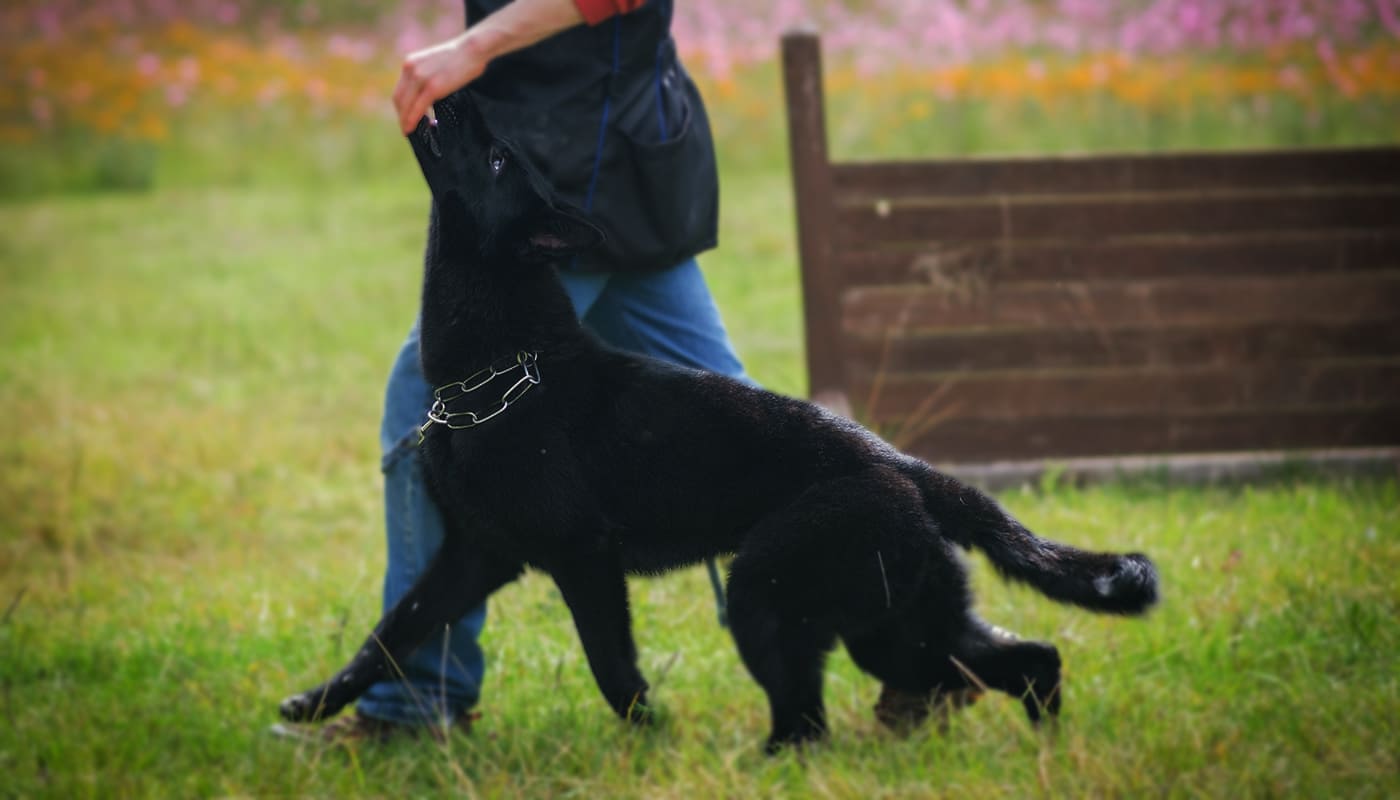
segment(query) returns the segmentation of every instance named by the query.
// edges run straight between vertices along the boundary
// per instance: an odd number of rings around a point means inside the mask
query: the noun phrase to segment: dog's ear
[[[598,227],[574,213],[557,209],[550,209],[540,214],[527,228],[525,238],[521,248],[521,257],[533,262],[553,262],[568,258],[601,244],[606,237]]]

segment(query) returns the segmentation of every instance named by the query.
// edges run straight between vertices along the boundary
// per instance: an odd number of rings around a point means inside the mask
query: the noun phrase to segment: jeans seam
[[[381,458],[381,472],[386,473],[401,461],[405,456],[413,453],[417,448],[417,430],[415,429],[400,438],[395,443]]]

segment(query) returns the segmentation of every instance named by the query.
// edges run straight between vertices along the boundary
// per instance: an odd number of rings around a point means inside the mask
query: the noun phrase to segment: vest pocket
[[[608,234],[596,268],[611,271],[643,271],[669,268],[714,245],[717,237],[718,185],[713,145],[704,107],[696,88],[679,68],[673,75],[682,85],[665,95],[657,95],[651,124],[617,126],[604,141],[602,165],[592,203],[591,215]]]

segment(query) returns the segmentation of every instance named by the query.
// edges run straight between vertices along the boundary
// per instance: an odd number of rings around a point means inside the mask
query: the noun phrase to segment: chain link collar
[[[436,422],[450,429],[457,430],[475,427],[501,414],[541,380],[537,364],[537,352],[519,351],[509,362],[505,359],[482,369],[463,380],[447,384],[434,390],[434,401],[428,412],[428,419],[419,429],[419,444],[425,439],[426,431]],[[485,387],[499,377],[511,374],[519,370],[522,375],[503,392],[497,405],[484,411],[450,411],[446,404]]]

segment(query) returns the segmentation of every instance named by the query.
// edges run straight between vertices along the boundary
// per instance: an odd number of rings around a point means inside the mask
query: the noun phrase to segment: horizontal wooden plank
[[[1270,189],[1286,187],[1400,185],[1400,147],[1375,147],[1371,148],[1196,152],[1192,153],[1008,158],[963,158],[944,160],[834,163],[832,184],[838,200],[941,196],[955,197],[994,194],[1049,194],[1202,191],[1237,188]]]
[[[1297,467],[1338,477],[1392,477],[1400,467],[1400,447],[1348,447],[1213,453],[1191,453],[1069,458],[1009,460],[971,464],[939,461],[940,468],[961,480],[988,491],[997,491],[1039,484],[1049,473],[1055,473],[1059,485],[1083,486],[1135,476],[1161,477],[1174,485],[1191,485],[1251,482],[1273,479],[1296,472]]]
[[[1179,367],[1226,366],[1400,356],[1400,325],[1393,319],[1342,324],[1321,322],[1301,323],[1292,321],[1267,324],[1174,328],[1129,327],[1125,328],[954,332],[904,336],[873,335],[845,340],[846,374],[855,379],[881,373],[888,374],[986,370],[1121,367]]]
[[[1343,231],[1394,227],[1400,212],[1400,187],[1314,195],[1250,195],[1098,196],[1079,198],[1004,199],[964,204],[872,204],[836,207],[833,216],[835,250],[849,250],[900,243],[933,243],[946,245],[963,241],[1062,239],[1113,240],[1131,237],[1332,230]]]
[[[835,252],[835,262],[846,285],[873,285],[903,283],[942,285],[970,282],[1079,279],[1112,280],[1164,277],[1244,275],[1283,275],[1312,272],[1400,269],[1400,211],[1392,228],[1372,231],[1272,232],[1261,234],[1165,237],[1114,241],[1061,240],[933,243],[912,248],[873,242],[860,250]]]
[[[1348,411],[1141,417],[1086,417],[1051,420],[969,420],[922,429],[915,426],[885,432],[890,441],[906,451],[933,462],[970,462],[1111,455],[1137,455],[1400,445],[1400,406]]]
[[[1300,362],[1236,367],[1215,366],[1173,370],[1155,369],[1033,370],[992,373],[945,373],[933,375],[866,375],[852,382],[849,396],[861,417],[875,422],[935,419],[953,422],[974,419],[1020,419],[1078,417],[1090,410],[1097,416],[1168,416],[1223,412],[1344,409],[1400,404],[1400,356],[1377,362]]]
[[[1400,273],[1366,273],[1346,275],[1313,275],[1288,278],[1233,278],[1208,281],[1188,280],[1099,283],[1079,281],[1050,284],[1015,284],[984,291],[922,287],[880,287],[849,289],[842,297],[842,328],[847,336],[877,336],[889,331],[902,335],[918,332],[1000,328],[1094,330],[1105,327],[1168,327],[1202,325],[1230,326],[1281,322],[1310,323],[1341,323],[1400,320]]]

